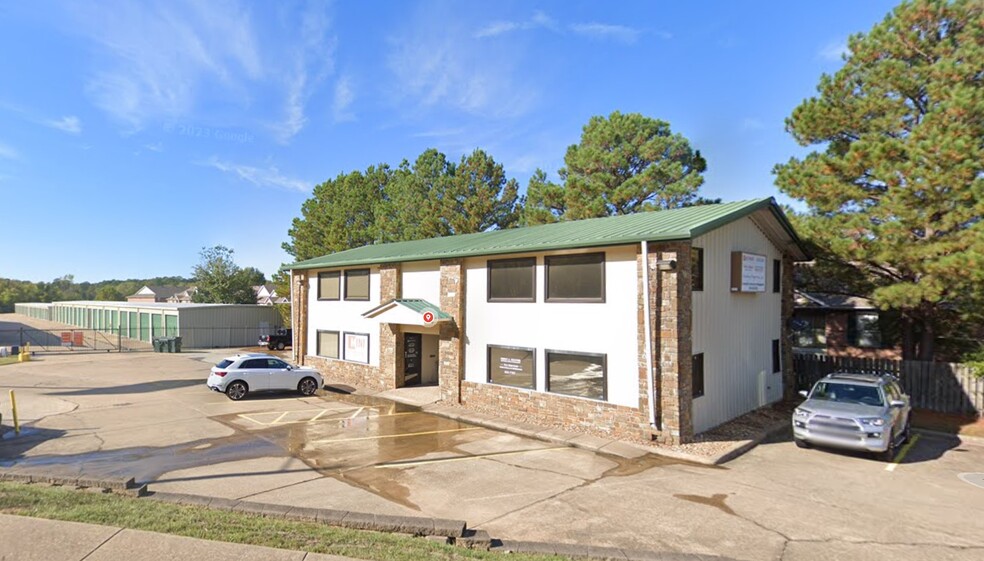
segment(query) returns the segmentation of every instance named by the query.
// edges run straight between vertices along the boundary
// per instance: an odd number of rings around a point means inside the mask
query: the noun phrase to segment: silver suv
[[[808,399],[795,409],[792,419],[793,432],[795,444],[802,448],[815,444],[876,453],[880,459],[891,461],[894,457],[897,447],[908,441],[910,434],[910,400],[893,376],[855,373],[835,373],[827,376],[817,382],[809,393],[803,390],[799,393]]]

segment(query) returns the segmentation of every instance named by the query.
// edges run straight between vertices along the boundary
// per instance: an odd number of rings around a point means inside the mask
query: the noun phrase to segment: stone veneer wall
[[[651,278],[650,291],[657,291],[659,306],[654,313],[658,318],[654,353],[657,366],[657,389],[659,429],[653,436],[659,442],[671,444],[690,442],[694,437],[692,417],[692,300],[690,242],[655,243],[650,245],[650,263],[654,270]],[[656,266],[656,260],[678,262],[674,270],[659,270]]]
[[[632,440],[644,439],[645,435],[640,430],[640,413],[638,409],[603,402],[491,384],[462,381],[461,386],[461,403],[468,408],[498,416],[546,426],[572,429],[604,437]]]
[[[439,349],[439,383],[442,402],[461,403],[461,390],[464,365],[464,354],[462,334],[465,333],[465,281],[462,261],[457,259],[441,260],[440,269],[440,309],[453,317],[453,322],[440,322]]]
[[[308,293],[308,272],[304,270],[293,271],[291,290],[293,342],[292,351],[292,358],[295,363],[303,365],[306,352],[307,341]]]

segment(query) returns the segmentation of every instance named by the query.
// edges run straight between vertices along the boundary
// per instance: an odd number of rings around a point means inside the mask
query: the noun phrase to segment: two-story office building
[[[378,390],[421,384],[438,384],[442,400],[492,413],[624,438],[653,438],[667,442],[687,442],[694,435],[782,397],[784,388],[792,389],[790,350],[785,326],[792,310],[792,262],[810,257],[779,207],[771,198],[405,242],[365,246],[293,264],[291,269],[295,361],[320,367],[327,382]]]

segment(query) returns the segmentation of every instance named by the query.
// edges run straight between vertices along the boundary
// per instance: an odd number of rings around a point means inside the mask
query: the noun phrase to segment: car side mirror
[[[286,370],[290,371],[294,369],[293,368],[291,365],[287,365]]]
[[[798,392],[799,395],[805,398],[809,395],[807,390],[802,390]]]
[[[898,400],[893,400],[891,401],[890,402],[890,407],[895,408],[901,408],[905,406],[906,405],[904,401]]]

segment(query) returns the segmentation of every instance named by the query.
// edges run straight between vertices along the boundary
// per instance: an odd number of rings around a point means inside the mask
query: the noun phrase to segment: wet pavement
[[[786,438],[776,438],[724,468],[713,468],[648,454],[632,459],[541,441],[430,414],[416,407],[370,396],[323,392],[307,399],[291,394],[265,394],[236,403],[205,388],[204,378],[217,353],[158,355],[142,353],[43,357],[37,362],[0,367],[0,389],[15,388],[26,429],[20,437],[7,433],[0,443],[0,466],[12,469],[44,469],[58,475],[98,477],[131,476],[157,490],[310,507],[460,519],[502,538],[711,554],[754,560],[824,558],[819,554],[832,544],[856,558],[866,558],[861,543],[890,543],[897,559],[918,559],[927,552],[946,552],[949,559],[973,559],[984,552],[984,490],[957,476],[982,471],[984,447],[928,437],[921,440],[893,471],[865,456],[796,449]],[[0,410],[9,421],[9,405],[1,392]]]

